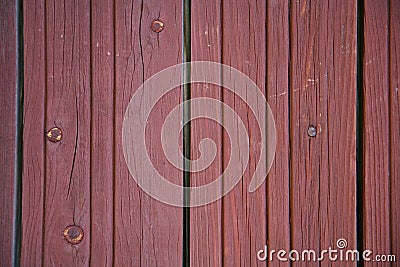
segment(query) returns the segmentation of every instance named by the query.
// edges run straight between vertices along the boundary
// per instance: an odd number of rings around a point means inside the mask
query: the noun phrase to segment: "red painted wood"
[[[47,1],[45,15],[46,23],[46,101],[45,128],[60,127],[63,133],[62,141],[55,143],[46,141],[45,160],[46,171],[45,175],[44,220],[44,241],[43,262],[52,265],[88,265],[90,256],[90,181],[91,177],[90,164],[91,120],[90,103],[91,99],[90,68],[90,1],[79,1],[53,2]],[[83,241],[77,245],[71,246],[63,237],[63,230],[70,225],[78,225],[83,229],[84,233]]]
[[[232,107],[241,118],[248,130],[250,143],[250,156],[248,165],[242,168],[246,168],[244,176],[231,192],[223,198],[223,232],[222,236],[223,252],[223,266],[260,266],[266,264],[257,260],[257,251],[264,248],[267,241],[266,224],[267,220],[266,205],[266,183],[262,184],[257,191],[250,193],[248,187],[260,155],[258,143],[261,137],[255,117],[244,101],[227,90],[223,90],[223,101]],[[222,5],[222,62],[235,68],[249,76],[265,94],[266,74],[266,1],[231,1]],[[231,155],[230,143],[238,143],[240,140],[230,140],[225,131],[223,136],[224,158],[224,165]],[[245,159],[241,158],[242,162],[235,162],[235,168],[240,171]],[[265,109],[262,107],[256,108],[258,113],[265,114]],[[246,100],[251,99],[252,95],[248,95]]]
[[[116,3],[115,18],[115,47],[116,51],[115,72],[115,172],[115,233],[114,262],[116,266],[182,266],[182,209],[163,204],[149,196],[140,189],[128,172],[122,151],[122,123],[126,108],[135,90],[147,79],[152,75],[165,68],[181,62],[182,54],[181,38],[182,24],[182,7],[180,1],[167,2],[161,1],[145,1],[141,2],[128,1]],[[172,108],[179,104],[182,91],[178,88],[170,94],[162,98],[156,106],[147,123],[146,137],[148,152],[153,163],[164,177],[177,185],[182,183],[182,173],[167,162],[162,149],[160,138],[162,122]],[[159,33],[153,32],[150,27],[153,20],[158,18],[164,22],[164,30]],[[143,177],[147,177],[150,172],[143,167]],[[150,105],[146,101],[146,94],[142,105]]]
[[[388,14],[388,1],[378,3],[374,1],[365,0],[364,27],[364,56],[363,60],[364,76],[364,168],[364,220],[363,224],[364,232],[364,248],[373,251],[373,255],[386,253],[390,253],[390,197],[389,193],[390,181],[390,136],[389,131],[390,127],[389,114],[389,85],[388,30],[389,21]],[[383,266],[383,263],[366,263],[370,266]]]
[[[267,6],[267,82],[267,100],[274,115],[277,133],[277,141],[275,158],[267,179],[267,228],[268,246],[269,250],[276,249],[284,249],[290,252],[290,198],[289,177],[290,173],[289,166],[290,153],[289,142],[289,75],[289,20],[289,3],[286,1],[268,1]],[[271,263],[277,266],[289,266],[289,262],[280,262],[275,259]]]
[[[118,266],[140,266],[141,262],[143,245],[142,246],[143,234],[142,230],[143,226],[141,211],[141,201],[143,193],[130,176],[122,151],[122,130],[115,131],[115,168],[114,173],[115,185],[114,210],[115,214],[114,229],[114,264]],[[130,1],[125,2],[118,2],[115,6],[115,45],[115,90],[119,90],[115,95],[115,129],[122,129],[122,125],[123,117],[131,96],[142,80],[143,67],[141,63],[140,39],[139,32],[141,4]]]
[[[208,205],[191,209],[191,229],[190,244],[191,266],[221,266],[222,262],[222,227],[221,223],[222,205],[222,201],[219,200]],[[192,61],[204,61],[221,62],[221,5],[220,1],[192,1],[192,52]],[[199,186],[207,184],[217,179],[222,175],[222,157],[223,153],[222,142],[222,127],[216,122],[206,119],[197,119],[192,121],[191,126],[191,144],[192,160],[200,158],[199,143],[204,138],[211,138],[215,144],[218,151],[216,157],[212,163],[206,170],[199,172],[195,172],[191,174],[191,186]],[[222,92],[220,87],[210,84],[192,84],[191,89],[193,99],[199,97],[207,97],[222,100]],[[201,107],[206,109],[216,117],[222,119],[222,112],[221,108]],[[200,155],[204,157],[211,156],[211,151],[204,150]]]
[[[291,5],[291,64],[290,81],[291,87],[290,112],[291,165],[290,172],[291,207],[291,236],[292,248],[297,250],[310,249],[321,251],[330,247],[336,247],[336,241],[340,238],[346,238],[349,249],[356,249],[356,90],[356,36],[357,7],[355,1],[338,1],[334,3],[327,1],[293,1]],[[317,137],[310,138],[307,133],[309,125],[317,128]],[[293,264],[304,266],[317,266],[318,262],[314,264],[305,262]],[[351,264],[337,261],[338,265]]]
[[[391,253],[395,255],[398,262],[400,258],[400,243],[397,241],[400,240],[400,228],[398,227],[400,218],[400,167],[398,164],[398,160],[400,157],[400,95],[399,91],[400,77],[400,1],[390,1],[389,13],[390,13],[389,29],[390,39],[389,38],[390,50],[389,54],[390,70],[389,76],[390,82],[390,101],[390,146],[390,195],[391,197],[390,201],[391,223],[390,227],[391,233]]]
[[[114,130],[114,96],[115,92],[114,83],[114,5],[112,1],[92,1],[91,8],[91,54],[92,85],[91,100],[91,150],[90,154],[91,166],[91,238],[90,265],[95,266],[113,266],[114,214],[114,204],[113,200],[114,190]]]
[[[24,9],[23,13],[24,19],[24,89],[24,122],[23,137],[24,141],[23,156],[23,173],[22,216],[21,264],[21,266],[42,266],[42,252],[44,229],[43,218],[45,175],[46,171],[45,166],[45,137],[46,129],[45,125],[46,69],[47,64],[46,59],[45,40],[46,32],[44,11],[45,13],[45,1],[29,1],[24,4]]]
[[[0,154],[0,189],[2,193],[0,197],[0,225],[2,233],[0,236],[0,245],[2,248],[0,251],[0,262],[6,265],[12,265],[13,261],[13,243],[15,229],[14,224],[14,212],[16,204],[14,200],[16,189],[15,178],[16,174],[15,169],[15,165],[17,160],[15,151],[17,147],[16,132],[16,107],[17,100],[16,96],[17,74],[18,70],[16,54],[16,5],[15,1],[2,1],[0,12],[0,71],[1,75],[0,84],[1,91],[0,96],[0,115],[1,119],[0,128],[0,139],[1,143]]]
[[[258,145],[260,138],[254,116],[245,102],[227,90],[208,84],[192,85],[192,97],[206,96],[222,100],[235,109],[249,130],[251,157],[243,178],[235,188],[221,200],[206,206],[191,209],[191,265],[196,266],[265,266],[257,260],[257,251],[268,245],[268,249],[325,249],[336,246],[337,239],[346,238],[349,249],[356,249],[356,154],[357,36],[364,35],[363,80],[364,105],[363,138],[364,160],[363,215],[363,246],[377,254],[400,254],[398,222],[400,201],[397,160],[400,154],[399,99],[399,5],[397,1],[365,1],[364,33],[356,33],[357,13],[356,1],[232,1],[192,1],[192,60],[205,60],[225,63],[242,71],[255,81],[265,94],[275,117],[278,140],[275,160],[266,182],[254,193],[248,193],[248,186],[259,156]],[[154,266],[182,266],[182,209],[163,204],[144,193],[129,174],[122,151],[122,124],[126,108],[134,92],[146,79],[164,68],[182,62],[182,1],[131,1],[104,2],[74,1],[56,2],[36,0],[24,3],[24,133],[21,266],[59,265]],[[0,196],[1,236],[0,262],[10,266],[12,260],[15,129],[15,4],[7,1],[0,11],[1,43],[0,55],[3,73],[0,112],[3,119],[0,128],[2,145],[0,151],[1,178],[0,187],[6,193]],[[182,184],[182,171],[176,169],[166,160],[160,141],[161,127],[166,116],[181,100],[181,89],[177,88],[159,101],[146,124],[146,138],[149,155],[158,171],[173,183]],[[193,186],[209,183],[221,174],[230,157],[232,141],[219,124],[200,118],[192,122],[192,159],[200,156],[198,145],[202,138],[211,138],[217,144],[217,158],[208,169],[191,175]],[[78,245],[68,244],[61,234],[70,223],[82,226],[85,239]],[[48,142],[45,132],[55,125],[63,130],[63,139],[57,143]],[[149,26],[157,18],[164,22],[164,30],[157,34]],[[306,133],[310,124],[317,127],[317,136],[311,139]],[[144,105],[149,105],[146,99],[150,91],[143,94]],[[290,265],[276,260],[270,265]],[[151,172],[143,168],[144,178]],[[222,111],[214,110],[217,115],[223,117]],[[331,265],[346,265],[338,262]]]

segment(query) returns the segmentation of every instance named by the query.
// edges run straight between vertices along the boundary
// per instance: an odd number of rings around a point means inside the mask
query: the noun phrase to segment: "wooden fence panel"
[[[14,240],[15,234],[18,230],[15,223],[18,219],[15,213],[17,211],[16,202],[17,186],[16,182],[18,168],[16,168],[18,161],[17,152],[18,146],[17,131],[18,127],[17,122],[18,101],[19,94],[17,94],[18,76],[19,69],[17,55],[17,27],[16,23],[17,19],[16,1],[1,1],[0,18],[0,71],[1,75],[0,86],[1,90],[0,97],[0,114],[1,118],[0,129],[0,138],[1,142],[0,151],[0,188],[1,192],[0,201],[0,225],[2,233],[0,236],[0,247],[2,247],[0,254],[0,262],[10,266],[14,261],[14,250],[17,240]]]
[[[51,142],[47,139],[45,153],[45,162],[44,219],[44,243],[43,260],[45,264],[70,266],[83,265],[88,265],[90,256],[90,178],[91,110],[90,33],[90,2],[85,0],[77,2],[70,1],[62,2],[46,2],[46,10],[44,15],[46,20],[46,60],[47,64],[46,73],[46,102],[45,125],[47,131],[57,126],[62,132],[62,139],[58,142]],[[64,229],[71,225],[79,226],[83,231],[84,236],[82,242],[73,246],[64,240],[63,235]],[[78,236],[77,232],[69,236],[74,239]],[[57,133],[53,133],[53,137],[57,137]]]
[[[223,237],[222,241],[223,247],[223,260],[224,266],[258,266],[266,264],[257,260],[257,251],[264,248],[267,241],[266,226],[267,219],[266,206],[266,186],[264,182],[255,192],[249,193],[249,185],[261,152],[258,143],[261,139],[258,123],[247,103],[254,101],[255,96],[249,93],[243,101],[240,97],[225,89],[223,93],[223,101],[233,109],[243,122],[247,130],[250,144],[248,164],[245,164],[246,160],[242,154],[239,161],[234,163],[237,173],[241,173],[242,168],[245,169],[243,177],[233,189],[223,199]],[[244,73],[253,80],[264,94],[266,81],[266,2],[262,1],[237,1],[222,4],[222,63],[233,67]],[[231,139],[224,131],[223,140],[223,151],[224,162],[228,160],[231,154],[236,152],[231,150],[231,144],[237,144],[244,141]],[[266,110],[262,107],[254,107],[259,114],[265,114]],[[226,177],[227,180],[234,177]]]
[[[182,47],[181,43],[182,21],[182,8],[181,1],[129,1],[123,2],[119,0],[116,4],[115,31],[115,58],[115,150],[115,245],[114,252],[115,266],[182,266],[182,209],[164,204],[153,198],[141,190],[129,174],[122,151],[122,137],[121,132],[124,115],[128,104],[135,91],[145,80],[165,68],[182,62]],[[163,121],[171,110],[180,103],[182,91],[178,88],[164,96],[155,107],[148,121],[143,121],[143,127],[146,127],[146,139],[147,149],[150,159],[162,176],[176,184],[182,184],[182,172],[172,166],[165,157],[160,138]],[[157,19],[163,22],[165,28],[158,34],[151,29],[152,22]],[[142,179],[148,179],[151,172],[142,167]],[[143,105],[154,104],[146,102],[147,94],[152,93],[147,91],[143,96]]]
[[[349,248],[356,249],[356,94],[356,33],[357,10],[356,1],[337,1],[333,3],[326,1],[292,1],[291,10],[291,63],[291,117],[290,121],[291,137],[291,226],[292,248],[297,250],[310,249],[321,251],[330,247],[336,247],[336,241],[341,238],[346,238]],[[319,265],[305,262],[293,265],[315,266]]]
[[[243,153],[234,168],[245,171],[242,179],[224,198],[205,206],[190,209],[190,266],[278,266],[357,265],[349,262],[277,262],[276,252],[272,264],[257,260],[257,252],[267,245],[269,250],[312,249],[318,251],[338,247],[337,240],[345,239],[349,250],[361,245],[375,254],[400,254],[398,221],[400,216],[400,169],[397,163],[400,156],[399,68],[400,2],[395,0],[335,1],[282,1],[200,0],[191,2],[191,60],[220,62],[240,70],[254,81],[266,97],[274,115],[277,133],[275,160],[265,183],[253,193],[249,193],[249,184],[259,160],[261,135],[256,116],[265,117],[266,110],[259,106],[254,115],[249,106],[256,96],[249,91],[245,100],[224,88],[206,83],[191,85],[192,98],[207,97],[220,100],[231,107],[246,126],[250,143],[250,157],[247,165]],[[123,153],[122,126],[128,102],[145,80],[160,71],[182,61],[182,1],[97,1],[35,1],[23,1],[24,67],[22,201],[21,266],[182,266],[183,235],[182,208],[164,204],[145,193],[130,175]],[[16,3],[3,0],[0,11],[2,93],[0,97],[1,177],[0,187],[5,193],[0,198],[1,236],[0,265],[12,265],[18,226],[17,198],[18,183],[18,76]],[[234,151],[231,146],[244,140],[234,140],[222,126],[208,119],[197,119],[191,122],[191,159],[212,155],[210,151],[199,151],[200,140],[211,138],[217,147],[216,158],[206,170],[191,174],[191,186],[201,186],[215,180],[223,173]],[[168,162],[161,143],[162,128],[167,115],[182,102],[182,89],[178,87],[158,100],[149,118],[140,122],[144,129],[148,155],[158,172],[171,182],[182,186],[183,172]],[[82,228],[83,240],[74,244],[68,243],[64,229],[72,225]],[[152,172],[137,158],[141,178],[151,179]],[[62,129],[61,141],[45,135],[53,126]],[[142,106],[150,106],[149,96],[156,91],[144,90]],[[223,109],[216,108],[213,113],[224,121]]]
[[[45,41],[46,37],[45,12],[45,1],[28,1],[24,6],[24,120],[23,136],[25,141],[23,151],[23,180],[22,185],[23,189],[22,200],[22,225],[21,256],[21,266],[42,266],[44,230],[43,217],[45,178],[46,171],[45,166],[45,137],[46,129],[45,122],[46,100],[46,65],[46,56]]]
[[[290,68],[289,63],[290,49],[289,44],[289,1],[277,1],[267,1],[267,86],[266,90],[267,94],[267,99],[273,113],[275,120],[277,135],[277,140],[275,158],[267,179],[267,226],[268,248],[277,250],[282,249],[290,252],[290,188],[289,184],[290,180],[290,174],[289,161],[290,157],[289,136],[290,125],[289,124],[289,72]],[[272,263],[275,266],[290,266],[290,262],[280,262],[275,259]]]
[[[222,199],[207,205],[191,209],[191,227],[190,246],[191,266],[221,266],[223,257],[222,252],[222,227],[221,223],[222,215]],[[192,40],[191,57],[192,61],[204,61],[221,62],[221,1],[212,1],[202,0],[200,1],[192,1],[192,23],[191,27],[192,35]],[[193,172],[191,176],[191,186],[199,186],[207,184],[215,180],[222,175],[223,150],[222,145],[222,127],[216,122],[206,119],[197,119],[191,122],[191,150],[192,154],[191,159],[196,159],[200,156],[199,145],[200,141],[205,138],[211,138],[216,145],[217,153],[216,157],[210,166],[205,170],[198,172]],[[192,84],[191,89],[192,98],[203,97],[213,98],[222,101],[222,89],[214,84]],[[208,110],[222,120],[222,110],[218,109]],[[202,151],[201,156],[206,157],[212,156],[210,151]]]
[[[143,194],[135,182],[131,179],[130,174],[126,165],[122,150],[122,131],[115,131],[115,171],[115,194],[114,202],[115,221],[114,230],[115,234],[114,241],[114,255],[115,265],[120,266],[132,265],[136,266],[140,266],[142,261],[143,241],[143,226],[141,210],[141,201]],[[122,129],[122,123],[126,108],[134,91],[144,79],[140,42],[141,22],[141,16],[142,4],[131,1],[117,1],[115,7],[115,43],[115,90],[119,90],[115,95],[115,129]]]
[[[114,214],[114,144],[114,101],[116,91],[114,85],[114,60],[115,56],[114,45],[114,6],[113,1],[102,1],[96,0],[91,2],[91,66],[92,70],[91,75],[91,83],[92,87],[91,96],[91,150],[90,148],[91,172],[90,184],[91,190],[90,195],[91,217],[91,238],[90,255],[94,255],[90,259],[90,266],[113,266]]]
[[[33,141],[24,149],[24,172],[23,223],[24,231],[22,251],[22,262],[24,266],[48,264],[71,266],[86,265],[181,265],[182,222],[178,219],[181,215],[181,209],[165,205],[142,193],[128,172],[122,152],[121,130],[124,113],[131,96],[144,80],[164,68],[181,62],[181,2],[171,4],[155,2],[138,3],[128,2],[91,2],[83,1],[76,3],[68,1],[63,4],[37,1],[24,5],[25,21],[25,53],[26,59],[25,78],[25,137]],[[148,149],[155,164],[173,182],[179,184],[183,178],[180,172],[159,158],[162,152],[160,142],[149,142],[160,138],[160,122],[181,99],[181,93],[179,89],[164,97],[156,107],[160,111],[154,113],[148,124]],[[64,240],[63,231],[69,224],[81,227],[84,235],[82,242],[73,245]],[[45,132],[53,127],[59,127],[62,131],[62,139],[58,142],[51,142],[45,138]],[[151,30],[151,22],[158,18],[162,19],[166,29],[159,34]]]
[[[391,0],[389,10],[390,15],[389,28],[390,40],[389,38],[390,48],[389,60],[390,64],[390,71],[389,75],[390,79],[390,101],[389,99],[390,107],[390,171],[390,201],[391,223],[390,227],[391,233],[391,253],[397,255],[397,261],[400,261],[400,229],[399,225],[400,211],[400,167],[398,163],[400,156],[400,98],[399,94],[400,80],[400,2]]]
[[[388,11],[388,1],[379,2],[366,0],[364,8],[364,56],[363,60],[364,92],[364,128],[363,132],[364,138],[363,143],[364,147],[363,156],[364,177],[363,238],[363,248],[373,251],[374,255],[378,254],[389,253],[390,249],[390,197],[389,193],[390,179],[390,150],[389,146],[390,142],[389,99],[389,89],[388,28],[389,24]],[[383,266],[383,263],[371,263],[365,264],[369,266]]]

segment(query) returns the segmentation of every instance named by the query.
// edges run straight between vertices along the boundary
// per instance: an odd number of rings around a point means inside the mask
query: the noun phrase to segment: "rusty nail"
[[[62,138],[62,133],[61,129],[57,127],[52,127],[47,133],[47,137],[49,141],[54,142],[59,142]]]
[[[313,126],[309,126],[308,130],[307,132],[309,137],[315,137],[317,134],[317,129]]]
[[[74,244],[78,244],[82,241],[83,237],[83,231],[79,226],[73,225],[69,225],[71,226],[66,227],[63,233],[64,238],[70,243],[76,245]]]
[[[154,32],[158,33],[162,31],[164,28],[164,23],[162,21],[158,20],[154,20],[151,24],[151,28]]]

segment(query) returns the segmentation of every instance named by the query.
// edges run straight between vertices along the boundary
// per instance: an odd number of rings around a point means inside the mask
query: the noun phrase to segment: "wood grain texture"
[[[84,1],[46,2],[46,60],[47,64],[46,77],[47,86],[46,95],[46,128],[59,127],[63,132],[63,139],[57,143],[46,142],[46,158],[44,224],[44,241],[43,262],[50,265],[75,266],[88,265],[90,256],[90,173],[90,135],[91,129],[90,102],[91,98],[90,73],[90,1]],[[84,230],[83,242],[73,246],[64,240],[62,233],[68,225],[78,225]]]
[[[290,204],[289,177],[290,173],[289,164],[290,155],[289,140],[289,78],[289,35],[289,1],[268,1],[267,6],[267,86],[266,90],[267,94],[267,100],[273,113],[275,120],[277,135],[277,140],[275,158],[267,179],[267,212],[268,216],[267,227],[268,247],[270,250],[275,249],[284,249],[290,252]],[[274,266],[289,266],[289,262],[280,262],[275,259],[270,263]]]
[[[46,71],[46,59],[45,40],[46,36],[45,17],[45,2],[41,0],[37,1],[29,1],[24,4],[24,87],[24,122],[23,137],[24,141],[23,156],[23,173],[22,216],[22,226],[21,257],[21,266],[42,266],[42,253],[44,233],[43,217],[45,176],[46,172],[45,165],[45,136],[46,130],[45,123]]]
[[[356,249],[357,223],[363,224],[363,247],[377,254],[400,254],[398,221],[400,217],[400,169],[397,164],[400,156],[400,104],[399,92],[400,70],[400,2],[395,0],[376,1],[365,0],[364,8],[364,32],[357,32],[357,1],[336,0],[258,1],[251,0],[214,1],[192,1],[192,60],[221,62],[238,69],[250,77],[265,94],[275,118],[277,133],[277,145],[274,163],[265,183],[253,194],[247,190],[260,155],[259,144],[261,138],[255,117],[246,103],[254,97],[250,92],[245,102],[228,90],[209,84],[192,84],[192,98],[209,97],[220,100],[234,109],[246,126],[250,137],[250,158],[243,178],[224,198],[206,206],[191,209],[190,266],[266,266],[257,259],[257,251],[268,245],[268,250],[313,249],[320,251],[329,247],[337,248],[336,240],[346,238],[349,249]],[[129,173],[122,151],[122,124],[128,103],[138,87],[153,74],[182,61],[182,1],[99,1],[79,0],[54,1],[36,0],[23,2],[24,30],[24,125],[21,266],[182,266],[182,209],[162,204],[141,190]],[[17,75],[15,9],[14,1],[2,1],[0,12],[0,57],[1,61],[0,126],[0,188],[4,193],[0,197],[1,236],[0,265],[13,265],[15,170],[17,140],[15,136]],[[200,157],[199,142],[209,137],[216,143],[217,157],[207,169],[191,175],[192,186],[204,185],[218,178],[226,167],[232,151],[231,144],[241,141],[231,139],[221,126],[209,119],[195,119],[191,125],[191,158]],[[182,172],[171,165],[166,158],[161,145],[161,128],[166,117],[182,100],[182,88],[176,88],[156,104],[148,120],[143,122],[146,132],[147,151],[155,167],[168,181],[182,185]],[[363,222],[356,221],[357,157],[363,157],[363,208]],[[364,42],[362,63],[363,103],[357,106],[357,40],[361,35]],[[67,225],[79,225],[84,231],[84,240],[78,245],[68,244],[61,234]],[[297,263],[277,262],[276,254],[271,266],[356,265],[348,262]],[[64,139],[57,143],[49,142],[44,135],[51,127],[61,127]],[[357,120],[362,117],[363,153],[356,156]],[[156,18],[164,22],[164,30],[157,34],[149,26]],[[316,126],[316,138],[307,136],[308,126]],[[148,90],[143,95],[143,105],[150,105],[146,98],[155,91]],[[141,176],[148,177],[150,172],[142,167]],[[222,110],[215,109],[214,113],[224,119]],[[234,166],[240,171],[245,159]],[[255,111],[264,115],[264,107]],[[356,117],[358,108],[364,115]],[[212,151],[202,151],[204,157]]]
[[[16,53],[16,1],[1,1],[0,18],[0,71],[1,75],[0,84],[1,88],[0,99],[0,115],[1,119],[0,128],[0,140],[1,144],[0,153],[0,188],[1,192],[0,201],[0,225],[2,233],[0,236],[0,245],[2,248],[0,251],[0,263],[11,266],[13,262],[14,238],[15,227],[14,222],[16,184],[15,185],[16,171],[15,167],[17,159],[16,156],[17,143],[16,136],[16,124],[17,96],[16,92],[17,88],[17,75],[18,69]]]
[[[122,123],[126,108],[135,90],[149,77],[167,67],[181,62],[182,54],[181,36],[182,28],[182,7],[180,1],[118,1],[115,6],[116,38],[115,42],[116,56],[116,70],[115,143],[115,232],[115,240],[114,257],[116,266],[180,266],[182,262],[182,209],[166,205],[145,194],[137,185],[128,172],[122,151]],[[181,100],[181,90],[178,88],[171,93],[165,96],[159,101],[147,122],[146,135],[147,150],[154,165],[165,178],[176,184],[182,184],[182,172],[176,169],[168,163],[162,150],[160,138],[163,121],[173,107],[179,104]],[[164,22],[164,30],[159,33],[153,32],[150,27],[152,21],[158,18]],[[141,170],[143,178],[149,176],[150,171],[144,168]],[[146,95],[153,93],[147,90],[143,97],[143,105],[150,105],[146,101]]]
[[[90,266],[113,266],[113,228],[114,221],[113,219],[114,171],[114,91],[114,6],[113,1],[91,1],[91,59],[92,77],[91,114],[91,190],[90,194],[91,218],[91,250],[90,255],[93,255],[90,260]]]
[[[376,2],[377,1],[366,0],[364,6],[364,57],[363,61],[364,75],[364,184],[364,223],[363,227],[364,233],[364,248],[372,251],[376,254],[390,253],[390,197],[389,193],[390,179],[390,157],[389,148],[390,136],[389,131],[390,127],[389,122],[389,88],[388,29],[389,24],[388,11],[388,1]],[[365,265],[374,266],[383,266],[383,263],[371,263]]]
[[[191,266],[221,266],[222,262],[222,230],[221,226],[222,202],[223,201],[219,200],[208,205],[191,209],[191,229],[190,244]],[[192,38],[191,56],[192,61],[204,61],[221,62],[221,5],[220,1],[203,1],[192,1]],[[197,119],[191,122],[191,160],[197,159],[201,156],[206,158],[212,155],[211,151],[204,150],[200,153],[199,148],[199,144],[202,139],[207,138],[212,139],[216,146],[217,152],[216,157],[212,163],[205,171],[191,173],[191,186],[195,187],[207,184],[219,178],[222,174],[222,157],[223,153],[222,144],[222,126],[212,120],[206,119]],[[213,98],[222,101],[222,93],[220,87],[212,84],[203,83],[201,84],[192,84],[191,89],[191,93],[192,99],[199,97]],[[222,110],[217,108],[202,106],[201,109],[207,109],[209,113],[222,120]]]
[[[142,261],[143,240],[143,226],[141,210],[141,201],[143,193],[130,176],[129,171],[125,163],[122,148],[122,130],[115,131],[115,199],[114,206],[115,222],[114,229],[115,235],[114,240],[114,255],[115,265],[120,266],[140,266]],[[117,91],[115,95],[115,127],[121,130],[125,110],[135,89],[143,82],[143,69],[140,33],[141,19],[141,4],[130,1],[118,1],[115,6],[115,36],[117,37],[115,41],[115,90]]]
[[[259,144],[261,137],[258,124],[252,112],[246,103],[255,97],[249,93],[244,101],[238,96],[225,89],[223,93],[223,101],[234,109],[247,128],[250,145],[248,165],[246,167],[244,157],[240,157],[241,162],[233,162],[239,174],[244,167],[245,171],[243,177],[235,187],[223,199],[223,233],[222,237],[223,251],[223,266],[257,266],[266,264],[257,260],[257,251],[264,248],[267,241],[266,224],[267,220],[266,207],[266,186],[264,182],[254,193],[249,193],[249,184],[261,153]],[[237,0],[222,4],[222,62],[241,71],[256,83],[262,92],[265,93],[266,76],[266,1],[241,1]],[[243,140],[231,140],[224,130],[223,136],[224,164],[231,156],[231,142],[236,144]],[[264,107],[255,108],[259,114],[265,114]],[[224,177],[229,180],[233,177]]]
[[[312,249],[320,251],[329,247],[336,247],[336,241],[340,238],[346,238],[349,248],[356,249],[356,143],[356,29],[357,9],[355,1],[291,1],[291,73],[290,77],[291,91],[290,107],[291,171],[291,240],[293,250]],[[311,139],[307,133],[309,125],[317,128],[317,136]],[[313,264],[305,262],[293,265],[316,266],[320,263]],[[336,262],[330,264],[341,265],[346,263]]]
[[[399,94],[400,80],[400,2],[391,0],[389,9],[390,17],[389,26],[390,40],[389,38],[390,46],[389,58],[390,66],[390,88],[390,153],[390,178],[391,182],[390,187],[391,219],[391,223],[390,227],[391,231],[391,253],[396,255],[398,262],[400,257],[400,229],[399,225],[400,217],[400,167],[398,163],[400,156],[400,98]]]

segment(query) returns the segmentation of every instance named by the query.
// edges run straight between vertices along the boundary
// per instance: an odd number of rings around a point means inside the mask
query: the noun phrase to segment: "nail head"
[[[48,131],[46,135],[47,135],[48,140],[52,142],[57,142],[61,141],[62,137],[62,133],[61,129],[57,127],[53,127]]]
[[[164,23],[162,21],[158,20],[154,20],[151,25],[151,29],[155,32],[157,33],[161,32],[164,28]]]
[[[79,244],[82,241],[83,237],[83,233],[84,235],[82,228],[76,225],[71,225],[67,227],[66,227],[64,231],[63,230],[63,235],[67,242],[68,242],[75,245],[75,244]]]
[[[317,134],[317,129],[313,126],[309,126],[308,130],[307,132],[309,137],[315,137]]]

